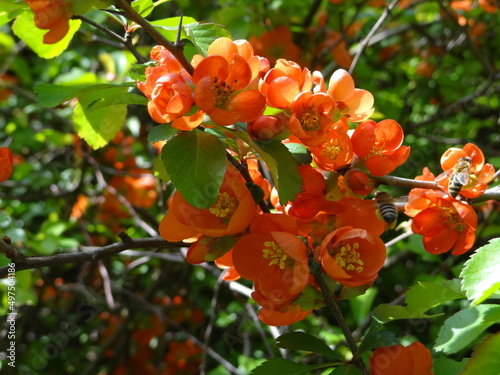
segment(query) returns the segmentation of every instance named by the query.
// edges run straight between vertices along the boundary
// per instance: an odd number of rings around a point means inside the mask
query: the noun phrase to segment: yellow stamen
[[[301,117],[301,121],[302,127],[305,131],[312,131],[317,130],[320,128],[319,119],[319,115],[315,112],[311,110],[308,110],[303,113]]]
[[[322,152],[324,156],[332,160],[335,160],[338,156],[342,150],[342,148],[341,146],[337,146],[330,143],[327,143],[323,149],[323,152]]]
[[[339,249],[336,249],[333,255],[336,261],[344,270],[349,271],[355,271],[358,273],[362,272],[364,263],[360,258],[360,254],[355,250],[359,249],[359,243],[355,242],[352,246],[348,243],[343,246]]]
[[[226,108],[230,100],[231,96],[235,90],[228,85],[224,82],[218,83],[217,77],[215,77],[213,85],[215,97],[215,102],[214,106],[217,108],[224,109]]]
[[[235,211],[238,205],[238,201],[236,197],[232,197],[226,192],[218,194],[216,202],[208,209],[212,214],[219,218],[230,218]]]
[[[293,260],[284,252],[282,248],[273,241],[267,241],[263,244],[267,247],[262,250],[263,254],[263,258],[270,260],[269,265],[270,266],[274,265],[278,265],[281,270],[285,269],[285,267],[289,266]]]

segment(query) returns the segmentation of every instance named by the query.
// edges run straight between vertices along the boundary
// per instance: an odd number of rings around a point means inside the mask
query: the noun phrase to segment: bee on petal
[[[377,211],[377,217],[378,217],[388,223],[388,228],[392,229],[396,226],[397,218],[397,211],[394,198],[389,194],[385,192],[377,191],[375,194],[375,199]]]
[[[452,169],[443,173],[436,178],[436,182],[444,178],[449,177],[448,188],[448,192],[451,197],[456,198],[460,193],[463,187],[469,184],[470,179],[471,157],[461,157],[457,162]]]

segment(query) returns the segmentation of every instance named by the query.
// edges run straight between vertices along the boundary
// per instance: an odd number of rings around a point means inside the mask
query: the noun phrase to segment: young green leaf
[[[65,37],[58,42],[53,44],[43,44],[43,37],[47,32],[47,30],[43,30],[36,27],[34,23],[34,13],[30,11],[27,11],[16,18],[12,27],[13,32],[31,49],[39,56],[42,58],[49,59],[58,56],[67,48],[74,35],[80,27],[82,22],[79,20],[69,20],[69,30]]]
[[[187,37],[195,46],[197,50],[201,55],[206,56],[208,48],[214,40],[218,38],[223,37],[231,38],[231,35],[228,30],[223,27],[222,25],[206,23],[202,24],[197,23],[197,24],[186,25],[185,29]]]
[[[459,279],[447,280],[440,284],[428,282],[419,282],[415,285],[409,288],[407,292],[405,301],[409,310],[416,313],[424,313],[431,308],[452,300],[463,298],[465,297],[464,293],[460,291]]]
[[[127,109],[127,105],[122,104],[112,105],[106,107],[93,110],[91,104],[102,100],[108,96],[119,94],[127,91],[127,87],[113,87],[111,88],[98,90],[86,91],[80,94],[73,116],[73,121],[79,136],[84,139],[94,148],[99,148],[104,146],[112,139],[123,125],[126,117]]]
[[[500,370],[500,358],[499,354],[500,342],[500,332],[487,337],[475,347],[472,356],[465,366],[460,375],[475,375],[479,374],[484,375],[498,375]]]
[[[298,350],[312,352],[324,355],[325,357],[336,360],[342,361],[346,360],[343,357],[333,351],[328,345],[318,338],[304,332],[296,331],[283,334],[276,339],[276,343],[280,348],[292,350]]]
[[[199,208],[208,208],[215,202],[226,170],[226,151],[222,142],[215,136],[196,129],[191,131],[181,133],[170,139],[163,148],[161,154],[161,158],[166,170],[170,177],[172,182],[187,202],[193,206]]]
[[[136,0],[131,3],[133,9],[143,17],[147,17],[152,11],[154,8],[153,1],[151,0]]]
[[[500,237],[490,241],[490,243],[478,249],[465,264],[460,276],[463,280],[462,285],[468,299],[472,301],[472,306],[477,305],[500,289]]]
[[[455,353],[471,344],[482,332],[490,326],[500,321],[500,305],[479,305],[458,312],[446,320],[439,333],[434,348],[437,351],[442,351],[447,354]]]
[[[468,358],[461,361],[462,362],[457,362],[454,360],[443,356],[441,357],[433,357],[433,375],[456,375],[460,374],[460,372],[464,367],[468,360]]]
[[[358,351],[358,356],[368,351],[378,347],[387,346],[391,346],[399,344],[399,340],[395,337],[394,333],[387,331],[376,331],[368,334],[360,345]]]

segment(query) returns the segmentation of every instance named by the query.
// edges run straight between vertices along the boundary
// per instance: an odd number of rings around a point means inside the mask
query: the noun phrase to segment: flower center
[[[339,249],[336,249],[333,256],[336,261],[344,270],[349,271],[355,271],[358,273],[362,272],[364,263],[360,258],[360,254],[356,251],[359,247],[359,243],[355,242],[352,246],[348,243],[343,246]]]
[[[330,143],[329,143],[325,145],[322,152],[324,156],[332,160],[335,160],[339,155],[342,150],[342,148],[341,146],[337,146]]]
[[[236,197],[232,197],[226,192],[218,194],[216,202],[208,209],[212,214],[219,218],[230,218],[235,211],[238,205],[238,201]]]
[[[224,82],[218,83],[218,78],[214,77],[213,85],[215,97],[215,107],[222,109],[226,108],[230,100],[231,96],[235,90],[228,85]]]
[[[269,265],[270,266],[274,265],[278,265],[281,270],[285,269],[293,260],[284,252],[282,248],[273,241],[267,241],[263,244],[267,247],[262,250],[263,254],[263,258],[270,260]]]
[[[320,127],[319,120],[319,116],[316,112],[311,110],[307,110],[302,114],[301,119],[302,128],[306,131],[311,131],[318,130]]]
[[[459,214],[451,207],[439,207],[442,213],[445,218],[445,224],[451,228],[455,228],[458,232],[462,231],[463,227],[463,222]]]

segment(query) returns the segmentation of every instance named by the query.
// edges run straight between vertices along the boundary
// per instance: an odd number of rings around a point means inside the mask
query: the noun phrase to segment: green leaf
[[[74,35],[78,30],[82,22],[79,20],[69,20],[69,30],[65,37],[58,42],[53,44],[43,44],[43,37],[47,32],[47,30],[42,30],[36,27],[34,23],[34,12],[28,11],[17,17],[12,27],[13,32],[30,48],[39,56],[42,58],[49,59],[60,55],[68,46]]]
[[[458,312],[446,320],[439,333],[434,348],[437,351],[442,351],[447,354],[452,354],[466,347],[471,343],[490,326],[500,321],[500,305],[479,305]]]
[[[170,178],[165,168],[161,159],[161,155],[158,155],[155,160],[154,165],[154,175],[160,179],[161,181],[166,182],[170,181]]]
[[[177,37],[177,32],[179,25],[180,17],[173,17],[169,18],[152,21],[151,23],[167,40],[174,41]],[[183,26],[181,30],[181,39],[187,39],[188,37],[186,31],[188,25],[199,23],[194,18],[190,17],[183,17]]]
[[[312,157],[308,150],[306,146],[296,143],[284,143],[285,146],[289,151],[292,155],[297,165],[310,164],[312,161]]]
[[[343,365],[335,368],[330,374],[331,375],[362,375],[362,373],[356,366],[352,365]]]
[[[100,84],[90,85],[86,84],[78,85],[64,85],[40,84],[34,87],[34,91],[38,95],[39,104],[44,107],[55,107],[69,100],[89,92],[110,89],[128,88],[129,85]]]
[[[460,276],[463,280],[462,287],[465,292],[468,299],[472,301],[472,306],[477,305],[500,289],[500,237],[490,241],[489,244],[477,249],[476,251],[465,264]]]
[[[199,53],[204,56],[207,56],[207,52],[208,48],[212,43],[216,39],[222,37],[232,38],[228,30],[221,25],[209,23],[205,23],[201,24],[197,23],[196,24],[186,25],[184,28],[188,39],[193,43]]]
[[[343,357],[333,351],[328,345],[318,338],[312,335],[308,334],[304,332],[297,331],[283,334],[276,339],[276,343],[278,347],[285,349],[292,350],[299,350],[303,351],[312,352],[324,355],[325,357],[330,358],[335,360],[344,361]]]
[[[460,362],[457,362],[453,360],[443,356],[444,357],[433,358],[433,375],[458,375],[468,361],[468,357]]]
[[[169,124],[160,124],[156,126],[149,132],[148,137],[148,142],[153,143],[160,141],[167,140],[174,136],[178,131],[178,129],[174,128]]]
[[[28,9],[28,5],[24,2],[16,3],[12,3],[2,2],[0,5],[0,26],[10,21],[15,18],[26,10]]]
[[[484,375],[498,375],[500,370],[500,332],[487,337],[474,348],[474,351],[470,359],[465,366],[464,370],[459,375],[475,375],[479,374]]]
[[[276,162],[277,166],[277,180],[274,181],[278,191],[280,202],[284,204],[295,199],[296,195],[302,191],[302,178],[297,168],[297,166],[292,155],[284,144],[278,141],[274,141],[264,144],[260,142],[260,148],[264,151],[272,156]]]
[[[448,280],[440,284],[428,282],[419,282],[415,285],[409,288],[407,292],[405,301],[409,310],[418,313],[423,313],[432,308],[446,302],[457,299],[463,298],[465,297],[464,293],[460,291],[460,281],[457,279],[453,280]]]
[[[208,208],[214,203],[218,194],[226,169],[226,151],[222,142],[215,136],[196,129],[191,131],[181,133],[170,139],[163,148],[161,154],[161,158],[166,170],[170,177],[173,184],[179,191],[186,201],[193,206],[199,208]]]
[[[422,313],[418,313],[410,310],[407,307],[403,306],[385,304],[381,304],[376,307],[373,311],[373,316],[380,320],[380,321],[385,322],[402,319],[426,319],[442,315],[443,314],[427,315]]]
[[[292,362],[282,358],[271,358],[261,364],[250,372],[251,375],[274,375],[278,374],[297,375],[308,374],[311,370],[315,369],[315,366],[304,365]]]
[[[119,93],[111,95],[106,97],[101,100],[91,103],[87,110],[95,110],[111,106],[123,104],[130,105],[128,104],[143,105],[147,105],[148,99],[143,96],[126,92],[124,93]]]
[[[99,148],[105,146],[116,134],[123,125],[126,117],[127,110],[127,106],[123,104],[114,105],[110,105],[104,108],[92,109],[90,104],[104,100],[109,96],[115,95],[128,89],[125,87],[114,87],[112,88],[88,91],[80,94],[79,99],[75,107],[73,117],[73,121],[79,136],[84,139],[94,148]]]
[[[379,347],[386,346],[390,346],[397,345],[401,342],[395,337],[394,333],[387,331],[376,331],[368,334],[360,345],[357,354],[360,355],[368,351]]]
[[[309,284],[302,292],[298,298],[294,300],[294,303],[300,306],[303,311],[311,309],[317,309],[326,306],[324,299],[321,293],[316,289]]]
[[[151,0],[136,0],[131,3],[133,9],[143,17],[147,17],[152,11],[154,8],[153,1]]]

